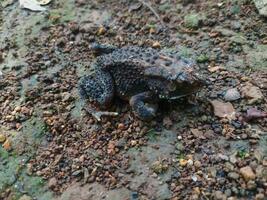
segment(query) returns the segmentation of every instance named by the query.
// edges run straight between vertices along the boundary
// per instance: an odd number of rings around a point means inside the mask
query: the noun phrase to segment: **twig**
[[[156,17],[159,21],[164,28],[165,26],[165,24],[164,23],[158,14],[150,4],[142,0],[137,0],[140,2],[149,9],[150,9],[150,10]]]

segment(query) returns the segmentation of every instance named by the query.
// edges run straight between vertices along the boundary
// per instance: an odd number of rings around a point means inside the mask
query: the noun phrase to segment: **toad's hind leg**
[[[105,108],[110,105],[113,99],[114,95],[114,85],[113,80],[110,74],[107,72],[101,70],[96,73],[92,75],[82,77],[79,82],[78,87],[79,93],[82,98],[83,101],[90,100],[88,101],[94,102],[100,106],[101,108]],[[109,115],[114,116],[118,114],[118,113],[111,112],[107,112],[95,111],[91,106],[87,105],[86,104],[84,108],[85,108],[87,112],[91,114],[92,114],[99,122],[102,115]]]
[[[135,114],[141,119],[147,121],[145,120],[150,120],[154,117],[156,116],[157,106],[158,98],[150,92],[144,92],[131,97],[130,101],[130,105],[131,105]],[[146,104],[148,103],[152,103],[150,105]]]

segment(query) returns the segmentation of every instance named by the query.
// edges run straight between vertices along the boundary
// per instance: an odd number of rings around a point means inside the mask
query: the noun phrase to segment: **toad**
[[[98,56],[92,65],[95,73],[83,76],[79,81],[78,88],[80,95],[83,100],[88,100],[95,103],[102,109],[107,108],[112,102],[115,96],[128,101],[135,115],[142,120],[150,120],[156,115],[157,109],[157,105],[160,99],[177,99],[189,95],[198,91],[205,83],[204,79],[198,72],[197,65],[192,60],[183,58],[176,53],[169,53],[150,48],[131,46],[119,48],[110,45],[98,44],[92,44],[90,47]],[[111,112],[106,112],[96,111],[87,107],[87,111],[91,114],[98,120],[104,115],[116,115],[119,113]]]

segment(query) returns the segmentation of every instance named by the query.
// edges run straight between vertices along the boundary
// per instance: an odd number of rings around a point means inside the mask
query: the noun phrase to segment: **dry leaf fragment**
[[[44,11],[47,9],[41,6],[40,5],[38,1],[34,0],[19,0],[20,6],[20,7],[28,9],[32,11]]]
[[[258,110],[258,109],[254,107],[255,108],[249,108],[247,111],[246,115],[243,117],[245,117],[245,121],[249,121],[254,119],[263,118],[267,117],[267,112],[262,112],[264,111]]]

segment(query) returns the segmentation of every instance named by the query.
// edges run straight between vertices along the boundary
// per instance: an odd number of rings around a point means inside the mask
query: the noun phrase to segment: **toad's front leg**
[[[78,87],[79,93],[85,105],[84,104],[84,109],[99,121],[101,120],[101,116],[103,115],[116,116],[119,114],[115,112],[99,111],[98,111],[89,104],[87,104],[88,100],[95,103],[101,108],[105,108],[111,104],[114,96],[114,85],[113,80],[111,76],[108,72],[102,70],[98,70],[95,74],[87,76],[82,77],[79,82]]]
[[[157,104],[159,100],[157,96],[154,95],[150,92],[144,92],[131,97],[130,101],[130,105],[132,106],[134,112],[140,119],[145,120],[145,121],[150,120],[156,116],[156,112],[158,107],[158,104]]]

